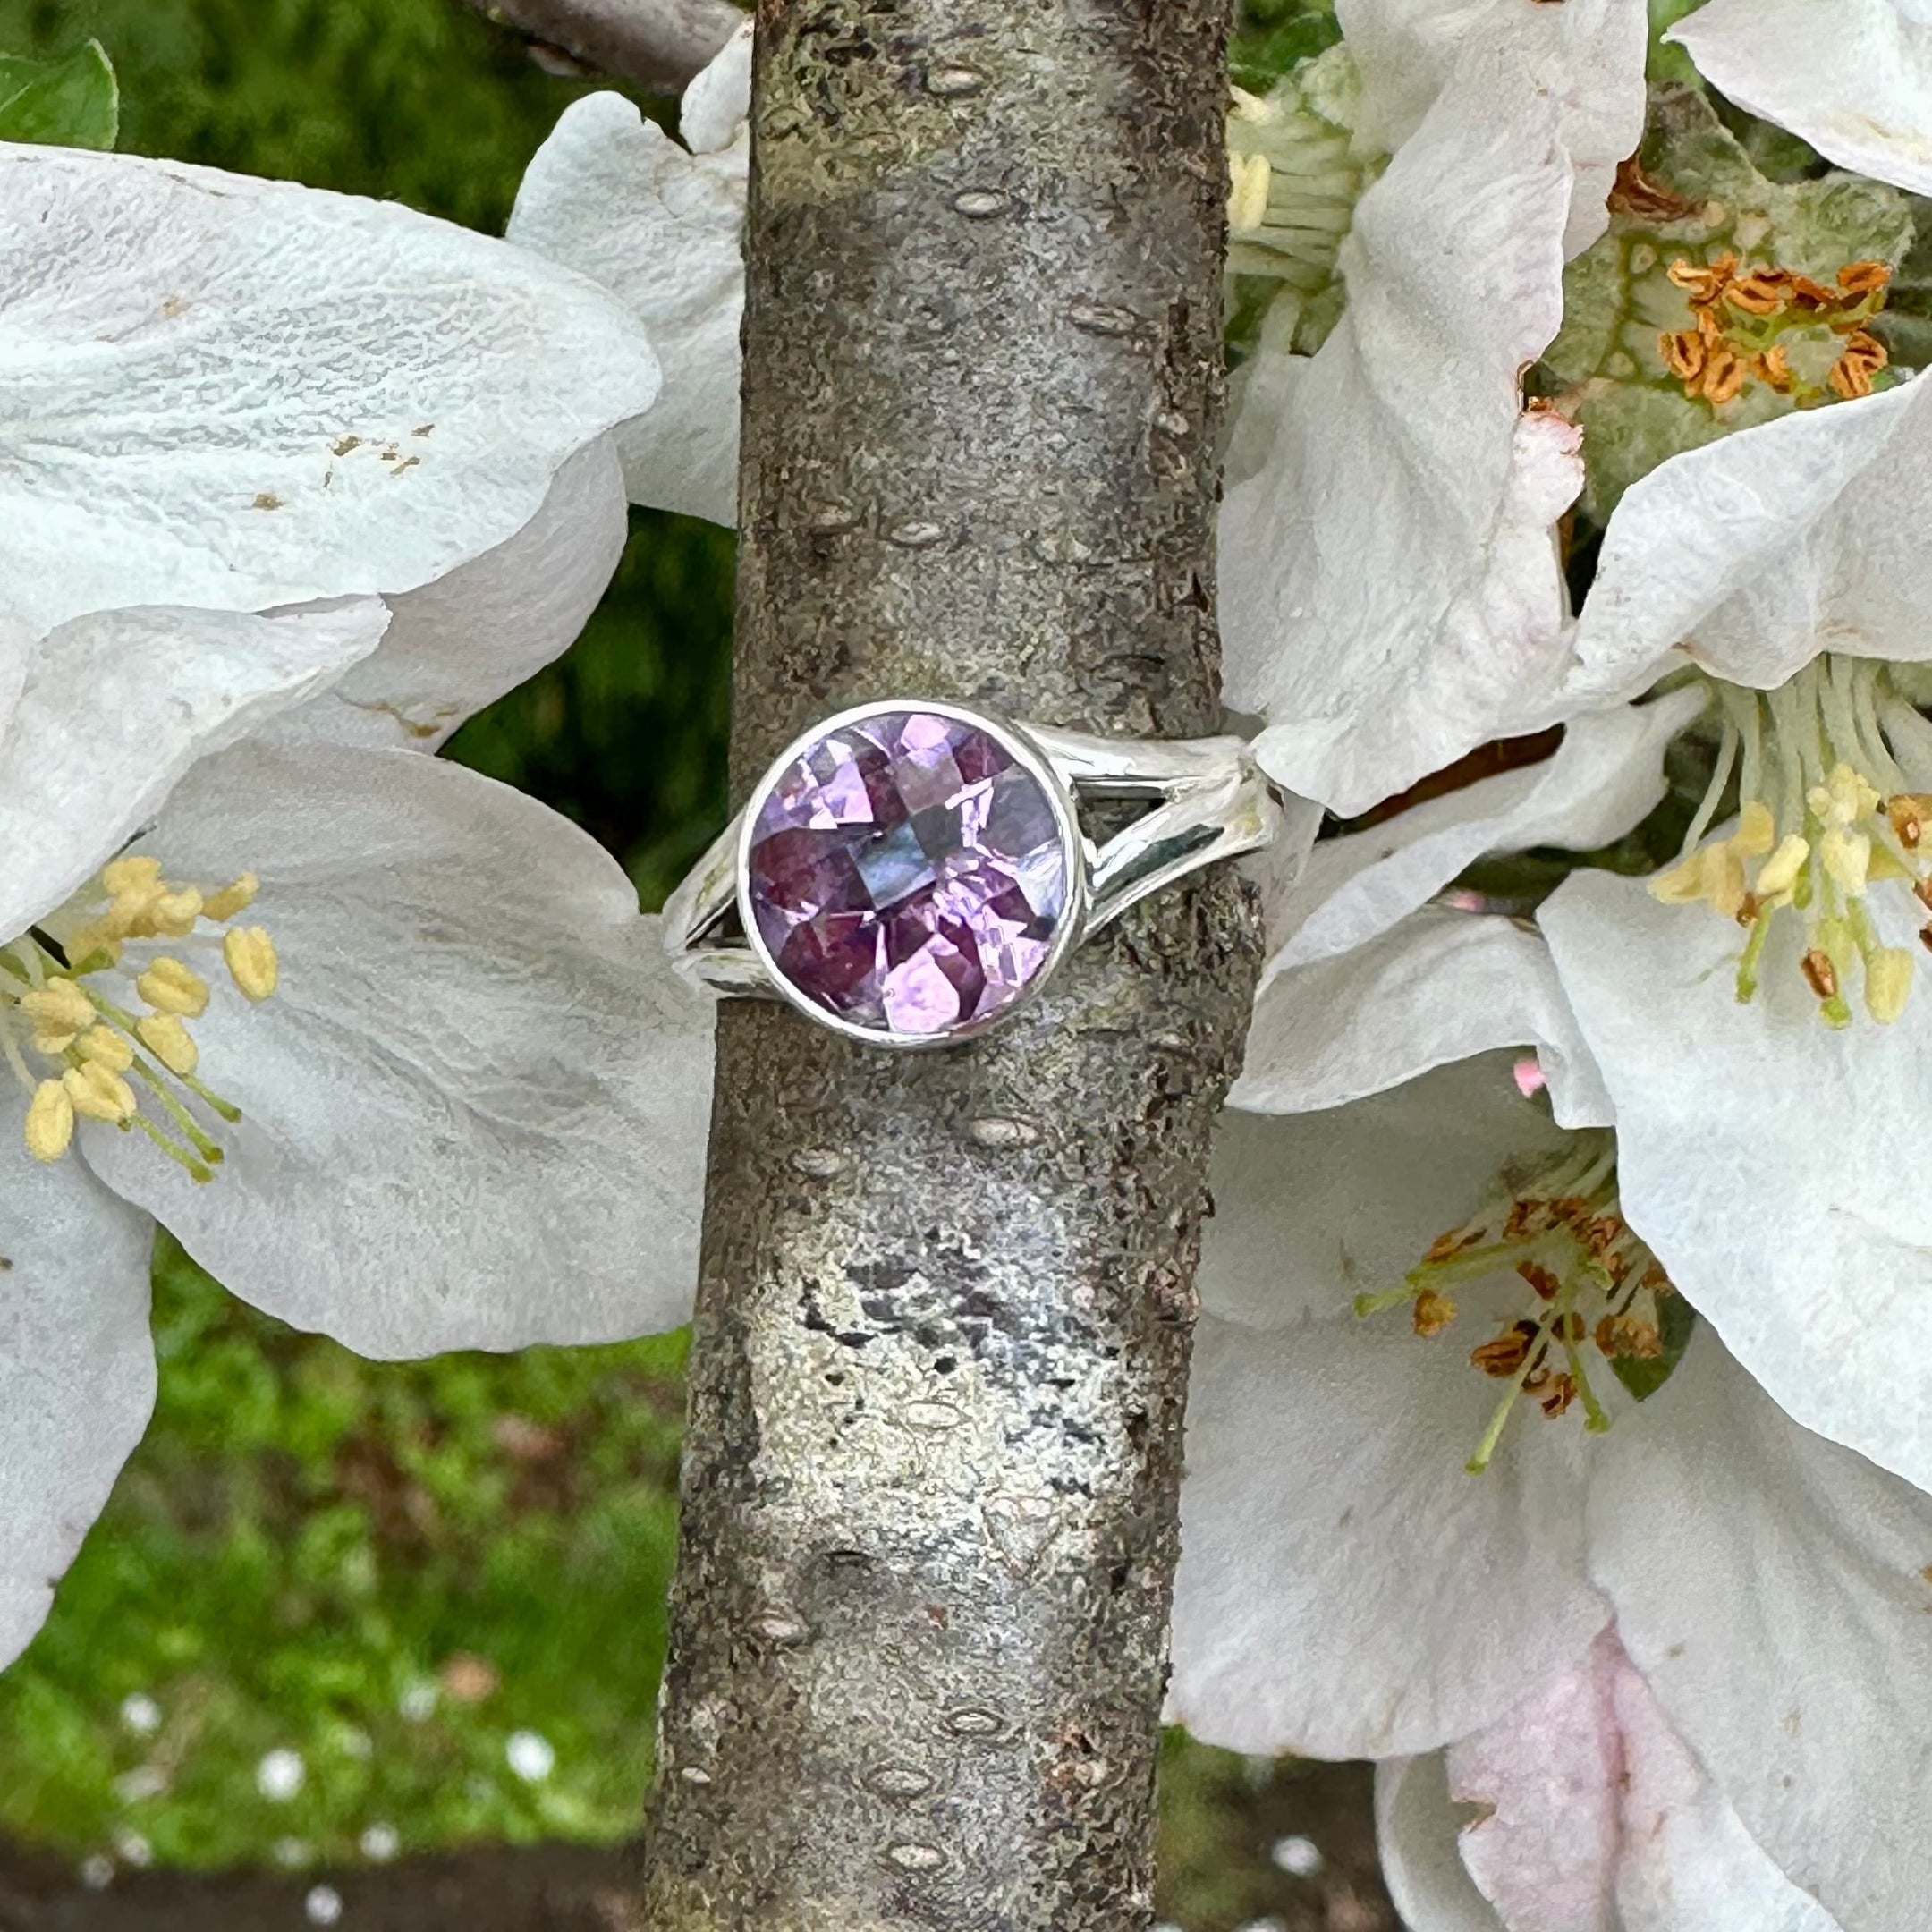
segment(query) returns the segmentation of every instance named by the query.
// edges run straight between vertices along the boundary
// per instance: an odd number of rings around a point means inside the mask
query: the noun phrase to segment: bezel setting
[[[981,1036],[1008,1021],[1033,1002],[1086,928],[1095,849],[1080,827],[1072,790],[1023,729],[970,706],[944,701],[894,699],[852,707],[819,722],[793,740],[772,760],[750,794],[738,823],[734,869],[737,908],[745,939],[778,996],[810,1019],[846,1037],[876,1046],[911,1051],[938,1049]],[[1013,996],[993,1008],[933,1032],[911,1032],[855,1021],[815,998],[786,974],[764,936],[754,903],[751,861],[760,814],[791,772],[809,752],[838,733],[881,717],[906,715],[929,716],[983,733],[1038,786],[1052,813],[1064,866],[1065,894],[1045,958]]]

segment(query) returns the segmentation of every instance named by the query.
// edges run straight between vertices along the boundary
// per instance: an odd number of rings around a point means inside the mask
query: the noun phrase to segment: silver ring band
[[[673,894],[664,909],[664,945],[682,978],[725,996],[782,997],[814,1021],[874,1046],[927,1049],[977,1036],[1016,1013],[1048,980],[1063,957],[1146,896],[1205,866],[1266,846],[1281,823],[1281,802],[1239,737],[1178,741],[1113,739],[1006,721],[965,705],[902,699],[856,707],[813,726],[775,760],[748,801]],[[1099,845],[1080,826],[1080,804],[1093,799],[1144,800],[1149,809]]]

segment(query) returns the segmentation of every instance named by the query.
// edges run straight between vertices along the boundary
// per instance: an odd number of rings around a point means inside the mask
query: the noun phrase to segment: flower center
[[[1666,366],[1690,399],[1702,398],[1716,408],[1733,402],[1755,380],[1804,408],[1835,397],[1846,401],[1872,394],[1874,377],[1888,362],[1887,350],[1864,326],[1883,308],[1893,271],[1877,259],[1853,262],[1837,270],[1835,289],[1782,267],[1741,267],[1736,253],[1729,250],[1704,266],[1679,257],[1668,268],[1668,279],[1688,297],[1693,318],[1691,328],[1661,333],[1658,343]]]
[[[1840,1029],[1852,1022],[1852,989],[1857,985],[1871,1019],[1885,1025],[1900,1018],[1915,978],[1913,953],[1883,943],[1869,909],[1872,888],[1890,886],[1917,897],[1921,944],[1932,945],[1932,797],[1910,792],[1894,756],[1896,735],[1923,739],[1928,729],[1884,664],[1826,655],[1775,691],[1762,693],[1711,680],[1724,719],[1716,770],[1689,830],[1678,865],[1652,880],[1650,891],[1665,904],[1707,903],[1749,934],[1737,968],[1737,997],[1748,1003],[1758,990],[1768,942],[1780,917],[1788,913],[1802,932],[1799,969],[1826,1023]],[[1699,849],[1735,774],[1739,809],[1736,829]]]
[[[1505,1172],[1478,1214],[1439,1237],[1398,1290],[1357,1297],[1354,1311],[1362,1318],[1407,1304],[1418,1335],[1437,1337],[1460,1318],[1457,1295],[1474,1286],[1512,1283],[1526,1290],[1492,1335],[1471,1350],[1471,1366],[1508,1385],[1466,1467],[1474,1475],[1487,1470],[1514,1411],[1526,1401],[1552,1420],[1580,1404],[1587,1431],[1603,1434],[1612,1423],[1590,1381],[1586,1357],[1593,1349],[1640,1401],[1663,1384],[1689,1336],[1690,1309],[1677,1298],[1662,1267],[1620,1214],[1614,1134],[1589,1130],[1558,1159],[1522,1172]]]
[[[1822,177],[1776,181],[1765,174],[1702,96],[1686,89],[1653,90],[1648,126],[1640,154],[1623,165],[1609,199],[1609,231],[1564,270],[1563,326],[1540,364],[1535,386],[1583,431],[1584,514],[1599,528],[1608,521],[1627,487],[1673,456],[1801,409],[1869,394],[1886,365],[1886,352],[1871,323],[1885,303],[1894,267],[1906,260],[1915,236],[1911,203],[1893,188],[1834,171]]]
[[[195,1101],[232,1124],[242,1114],[196,1077],[200,1053],[191,1026],[208,1010],[211,989],[189,958],[218,948],[233,985],[252,1003],[275,992],[279,963],[267,931],[230,923],[254,901],[258,881],[250,874],[212,894],[167,880],[157,860],[140,857],[118,859],[44,923],[0,947],[0,1058],[30,1095],[24,1140],[33,1158],[55,1163],[72,1147],[77,1116],[141,1132],[198,1182],[209,1182],[224,1151],[191,1109]]]

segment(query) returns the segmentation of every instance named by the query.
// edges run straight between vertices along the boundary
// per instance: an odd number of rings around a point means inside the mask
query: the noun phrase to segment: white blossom
[[[1932,1735],[1899,1689],[1932,1665],[1925,1550],[1932,1533],[1932,1499],[1790,1421],[1702,1328],[1659,1390],[1638,1403],[1599,1365],[1597,1397],[1610,1428],[1589,1431],[1580,1400],[1550,1420],[1522,1398],[1483,1476],[1464,1473],[1464,1456],[1490,1432],[1500,1381],[1472,1368],[1470,1350],[1539,1296],[1509,1265],[1458,1261],[1460,1312],[1427,1336],[1398,1310],[1360,1316],[1355,1300],[1395,1284],[1504,1177],[1531,1199],[1538,1173],[1577,1141],[1518,1090],[1507,1054],[1453,1062],[1411,1080],[1403,1042],[1384,1062],[1392,1087],[1338,1106],[1270,1118],[1230,1114],[1216,1165],[1191,1415],[1170,1715],[1208,1740],[1237,1750],[1426,1761],[1386,1775],[1385,1815],[1414,1775],[1439,1794],[1419,1818],[1384,1818],[1398,1893],[1418,1928],[1753,1926],[1692,1911],[1745,1873],[1768,1900],[1814,1899],[1824,1911],[1790,1919],[1792,1932],[1905,1924],[1931,1873],[1909,1818]],[[1539,1021],[1502,976],[1490,983],[1504,1030],[1533,1044]],[[1430,1755],[1445,1750],[1456,1798],[1496,1809],[1453,1849],[1458,1822]],[[1622,1701],[1613,1714],[1574,1687],[1608,1658]],[[1615,1750],[1630,1754],[1590,1786],[1574,1768]],[[1429,991],[1432,949],[1419,946],[1411,968]]]
[[[0,545],[0,1250],[7,1283],[0,1350],[0,1658],[27,1640],[152,1407],[147,1267],[157,1216],[238,1294],[375,1356],[626,1337],[682,1319],[693,1270],[709,1017],[678,996],[623,871],[587,837],[533,801],[426,754],[464,719],[564,649],[603,591],[624,539],[624,491],[613,432],[652,402],[658,371],[639,325],[593,285],[530,254],[392,208],[161,163],[12,148],[0,154],[0,282],[18,326],[5,470],[17,487]]]
[[[647,327],[666,375],[662,404],[625,430],[619,440],[633,500],[730,523],[736,518],[740,326],[743,303],[741,240],[748,171],[751,30],[749,22],[688,88],[682,106],[682,147],[619,94],[593,94],[569,108],[524,176],[508,232],[513,242],[598,280],[625,302]]]

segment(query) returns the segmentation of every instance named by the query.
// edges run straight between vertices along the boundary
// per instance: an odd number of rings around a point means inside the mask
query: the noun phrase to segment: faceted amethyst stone
[[[934,1037],[982,1023],[1015,1001],[1046,964],[1068,902],[1069,856],[1046,790],[987,729],[916,710],[877,713],[821,736],[784,770],[756,811],[749,862],[750,910],[762,939],[786,980],[807,998],[845,1021],[872,1030]]]

